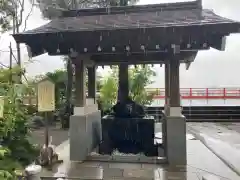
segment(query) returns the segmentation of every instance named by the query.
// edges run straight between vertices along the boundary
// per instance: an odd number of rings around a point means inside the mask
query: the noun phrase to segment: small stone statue
[[[50,168],[52,167],[54,163],[62,163],[63,161],[58,159],[58,155],[55,151],[55,148],[53,144],[52,146],[52,136],[50,136],[50,141],[48,145],[44,144],[42,148],[40,150],[40,154],[38,158],[37,158],[35,163],[42,166],[46,166],[46,167]]]

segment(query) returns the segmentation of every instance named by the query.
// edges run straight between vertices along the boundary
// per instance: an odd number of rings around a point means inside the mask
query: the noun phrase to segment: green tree
[[[5,68],[0,69],[0,82],[3,83],[13,83],[17,82],[18,78],[19,73],[20,74],[24,74],[25,72],[25,70],[19,66],[17,65],[15,66],[11,69]],[[11,81],[13,82],[10,82]]]
[[[105,111],[109,110],[112,106],[112,105],[116,103],[117,97],[118,84],[116,83],[117,81],[117,77],[114,71],[112,71],[109,75],[103,78],[102,82],[102,86],[100,90],[100,102],[103,109],[103,111]]]
[[[4,68],[0,69],[0,94],[5,96],[11,86],[10,85],[15,83],[18,82],[19,77],[18,79],[19,74],[24,74],[25,72],[25,70],[16,65],[12,69]],[[20,94],[24,92],[25,93],[31,93],[32,89],[28,85],[24,84],[22,85],[18,84],[15,84],[15,87],[19,87],[17,89]]]
[[[12,14],[14,11],[14,6],[12,2],[8,0],[0,0],[0,24],[1,32],[4,32],[10,29],[11,27],[11,23],[10,23],[13,17]]]
[[[11,74],[10,70],[6,69],[2,69],[0,74],[1,76],[0,80],[1,86],[0,96],[4,96],[4,114],[3,118],[0,118],[0,143],[1,141],[0,148],[0,179],[14,179],[15,171],[13,170],[17,169],[21,170],[24,166],[32,162],[35,158],[38,153],[37,149],[29,141],[28,134],[29,136],[28,118],[27,109],[23,106],[22,102],[27,86],[23,84],[20,85],[18,84],[7,83],[9,78],[9,74]],[[17,73],[21,69],[16,68]]]
[[[129,68],[129,96],[136,102],[142,105],[150,105],[152,102],[155,94],[154,92],[150,93],[146,91],[145,87],[149,85],[154,82],[151,79],[157,74],[149,67],[151,66],[138,66],[135,68]],[[113,67],[112,72],[111,70],[110,74],[103,78],[102,82],[102,86],[100,90],[100,100],[103,110],[108,110],[115,104],[117,100],[118,80],[118,69],[117,67]]]
[[[62,102],[65,98],[66,97],[65,94],[67,79],[67,75],[66,70],[57,70],[53,72],[50,72],[46,73],[46,77],[48,77],[55,85],[55,102],[57,107],[59,107],[62,103]]]
[[[117,6],[121,4],[122,0],[37,0],[38,4],[37,4],[41,11],[44,18],[51,19],[59,16],[63,10],[80,9],[94,7],[100,7]],[[124,0],[124,5],[129,4],[133,4],[137,2],[137,0]]]
[[[14,178],[15,173],[14,173],[13,169],[20,169],[23,167],[20,164],[11,158],[11,154],[10,150],[6,147],[0,146],[0,168],[1,166],[0,173],[0,179],[7,180],[13,180]]]
[[[32,7],[28,10],[26,17],[26,19],[23,15],[25,11],[25,1],[27,0],[0,0],[0,33],[7,32],[5,31],[12,30],[13,32],[13,34],[18,33],[21,31],[19,30],[25,31],[27,26],[27,23],[28,19],[32,13],[33,10],[34,0],[30,0],[32,5]],[[21,53],[20,46],[17,42],[16,46],[17,54],[16,53],[17,60],[16,58],[18,66],[21,66]],[[20,73],[19,73],[16,80],[21,82],[21,78],[22,74]],[[20,28],[21,26],[21,30]]]
[[[149,85],[153,83],[152,78],[152,77],[156,76],[156,73],[149,66],[141,67],[143,66],[138,66],[135,68],[130,68],[129,73],[129,94],[132,99],[138,103],[142,105],[149,105],[152,103],[154,95],[156,94],[155,92],[149,93],[151,92],[147,92],[145,88]]]

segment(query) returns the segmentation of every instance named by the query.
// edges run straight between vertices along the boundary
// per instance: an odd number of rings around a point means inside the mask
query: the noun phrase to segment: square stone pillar
[[[165,153],[167,157],[168,161],[169,164],[174,166],[177,165],[186,165],[187,161],[186,154],[186,122],[185,118],[182,114],[181,111],[182,111],[180,99],[180,88],[179,65],[180,67],[179,58],[179,54],[175,52],[175,49],[174,52],[169,60],[169,70],[166,65],[166,71],[170,71],[169,74],[165,71],[165,75],[169,75],[169,78],[164,79],[169,81],[169,86],[166,85],[166,91],[169,87],[169,101],[167,97],[166,100],[166,105],[167,109],[164,113],[164,123],[165,123],[163,133],[165,133],[164,138],[165,136]]]
[[[86,98],[86,85],[85,81],[86,77],[86,72],[85,59],[78,57],[73,62],[75,65],[75,101],[74,114],[70,118],[70,160],[75,161],[82,161],[86,159],[87,155],[89,155],[93,149],[97,147],[101,140],[101,113],[95,108],[95,104],[87,99]]]
[[[185,165],[187,164],[186,145],[186,118],[183,116],[165,116],[166,126],[166,133],[165,154],[167,158],[169,164],[173,166],[180,165]]]

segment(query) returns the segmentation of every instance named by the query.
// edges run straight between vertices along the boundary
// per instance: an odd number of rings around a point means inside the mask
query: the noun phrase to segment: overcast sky
[[[240,86],[240,35],[235,35],[228,36],[227,40],[226,51],[222,52],[214,50],[205,51],[201,51],[198,55],[194,63],[193,63],[188,71],[185,70],[185,65],[182,65],[180,73],[181,75],[180,81],[181,87],[210,87],[229,86],[233,87]],[[209,9],[213,9],[215,13],[219,15],[240,21],[240,13],[239,9],[240,5],[240,0],[203,0],[203,7]],[[27,70],[28,76],[33,76],[39,74],[43,74],[44,72],[53,71],[56,69],[63,68],[63,63],[59,57],[51,57],[47,55],[43,55],[35,58],[36,62],[32,64],[25,64]],[[32,29],[41,25],[42,25],[48,21],[42,19],[40,11],[38,9],[34,9],[32,16],[29,19],[27,29]],[[155,83],[151,87],[164,87],[164,68],[154,67],[158,75],[155,79]],[[4,51],[8,51],[8,48],[10,41],[14,42],[12,38],[6,34],[1,37],[0,42],[0,50]],[[139,4],[170,2],[185,1],[183,0],[141,0]],[[8,64],[9,56],[7,52],[0,52],[0,61],[5,64]],[[26,48],[21,44],[22,50],[22,55],[24,60],[27,60],[27,55]]]

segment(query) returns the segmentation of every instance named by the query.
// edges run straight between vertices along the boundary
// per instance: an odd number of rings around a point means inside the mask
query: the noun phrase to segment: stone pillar
[[[69,128],[70,134],[70,160],[77,161],[81,161],[85,159],[87,154],[87,143],[85,139],[87,138],[86,121],[85,115],[86,97],[86,89],[85,84],[86,74],[86,70],[85,66],[84,59],[77,57],[73,62],[75,65],[75,89],[74,110],[74,115],[70,117],[70,130]]]
[[[87,57],[79,57],[74,60],[75,68],[75,102],[74,115],[70,117],[70,161],[84,161],[93,149],[97,147],[101,141],[101,113],[97,109],[94,103],[86,100],[86,85],[85,81],[86,77],[86,66],[85,62],[89,60]],[[95,87],[94,90],[94,94],[92,87],[89,94],[95,96]],[[90,73],[90,79],[94,78],[93,77],[93,69]],[[93,83],[90,83],[91,87],[96,85],[91,85]]]
[[[119,67],[119,77],[118,75],[119,79],[118,100],[121,101],[126,101],[124,100],[128,97],[129,93],[128,72],[128,64],[120,64]]]
[[[179,54],[175,53],[173,53],[171,58],[169,62],[169,66],[170,74],[169,80],[170,89],[169,93],[170,97],[169,104],[169,112],[165,115],[166,127],[165,125],[166,131],[165,130],[166,136],[166,138],[165,149],[168,161],[169,164],[174,166],[177,165],[186,165],[187,161],[186,152],[186,122],[185,118],[181,113],[182,109],[180,105],[180,88],[179,65],[180,67],[179,60]]]
[[[90,67],[87,68],[88,72],[88,98],[93,98],[95,103],[96,93],[96,67],[94,66]]]
[[[85,70],[86,70],[84,62],[85,61],[81,59],[76,61],[75,62],[75,107],[84,107],[86,104],[86,91],[85,82],[86,76],[85,78],[86,73]],[[75,115],[75,112],[74,113]]]

